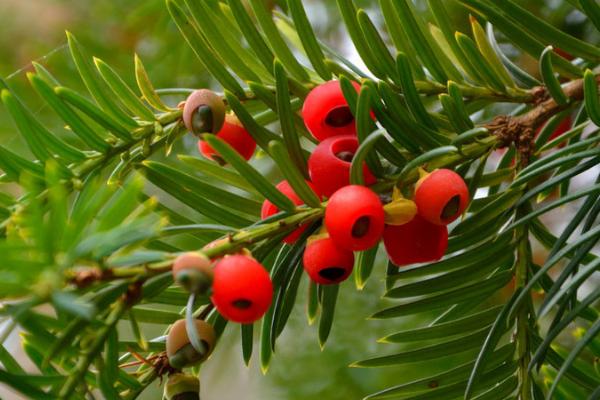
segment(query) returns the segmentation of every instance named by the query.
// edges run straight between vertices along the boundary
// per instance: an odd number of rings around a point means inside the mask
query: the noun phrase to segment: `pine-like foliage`
[[[360,183],[364,159],[378,179],[375,190],[388,194],[396,184],[410,184],[418,178],[418,168],[452,167],[465,178],[474,199],[464,218],[452,227],[448,254],[438,263],[374,271],[376,249],[358,255],[354,275],[358,287],[385,276],[387,308],[370,311],[372,318],[389,320],[390,332],[382,342],[405,344],[399,352],[381,350],[381,356],[355,362],[354,367],[384,367],[418,362],[424,374],[413,382],[402,379],[368,398],[437,399],[600,399],[598,289],[599,257],[592,251],[599,238],[600,182],[573,192],[569,181],[588,170],[598,174],[600,110],[597,69],[600,59],[600,47],[570,36],[523,9],[513,0],[457,0],[470,11],[472,32],[455,32],[444,1],[427,1],[436,24],[424,24],[410,0],[379,0],[379,10],[394,48],[389,47],[368,14],[349,0],[336,0],[340,18],[368,70],[361,70],[315,36],[301,0],[287,0],[280,11],[273,11],[259,0],[166,0],[166,7],[184,39],[225,92],[222,96],[279,172],[302,194],[306,175],[306,150],[313,146],[298,113],[310,88],[326,80],[339,79],[355,117],[361,146],[353,162],[352,181]],[[0,193],[0,283],[1,315],[22,331],[22,347],[39,372],[29,373],[0,345],[0,381],[31,399],[82,399],[95,390],[108,399],[133,399],[170,370],[165,357],[165,337],[145,338],[140,323],[167,326],[183,317],[188,294],[174,284],[170,270],[174,255],[224,237],[207,255],[215,256],[245,247],[271,271],[276,293],[273,305],[260,324],[242,326],[242,350],[246,361],[253,355],[253,335],[260,335],[260,362],[265,371],[296,300],[302,273],[301,257],[308,234],[291,247],[280,241],[296,224],[320,221],[324,209],[308,195],[305,207],[294,208],[253,165],[242,161],[227,145],[212,136],[205,137],[231,166],[223,167],[199,157],[170,155],[173,144],[185,134],[180,109],[165,105],[164,96],[186,95],[187,90],[155,90],[139,57],[135,59],[136,88],[129,87],[114,69],[100,59],[93,59],[72,35],[67,35],[71,56],[89,93],[79,93],[64,86],[39,63],[28,77],[34,90],[69,129],[65,141],[49,130],[3,81],[0,97],[31,152],[25,156],[0,145],[1,182],[19,188],[17,196]],[[318,320],[318,339],[323,347],[334,324],[337,286],[310,287],[309,318]],[[559,232],[551,232],[540,219],[547,213],[575,200],[581,205]],[[188,317],[201,315],[214,325],[218,334],[234,327],[213,310],[207,298],[199,298]],[[527,73],[501,51],[508,45],[538,60],[542,82]],[[589,26],[600,30],[600,7],[595,0],[567,1],[589,19]],[[260,203],[267,198],[285,211],[259,223]],[[575,114],[568,132],[549,141],[550,134],[567,114]],[[121,339],[116,324],[127,319],[135,341]],[[164,192],[162,203],[146,195],[147,182]],[[544,260],[532,259],[532,243],[548,249]],[[172,209],[180,202],[198,213],[183,216]],[[184,247],[171,240],[175,235],[188,237],[195,247]],[[498,148],[507,148],[499,164],[489,160]],[[416,315],[428,324],[414,327],[406,317]],[[560,339],[575,334],[579,340],[564,348]],[[553,50],[559,48],[575,57],[571,62]],[[363,85],[359,95],[352,90],[351,80]],[[497,115],[497,103],[506,103],[504,115]],[[501,289],[510,296],[496,296]]]

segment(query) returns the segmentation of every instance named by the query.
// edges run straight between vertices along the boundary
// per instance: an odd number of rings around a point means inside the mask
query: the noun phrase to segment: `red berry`
[[[564,58],[568,60],[568,61],[572,61],[575,57],[569,53],[561,49],[562,48],[555,47],[554,50],[555,53]]]
[[[417,214],[411,221],[403,225],[387,225],[384,230],[383,239],[386,251],[392,263],[399,266],[416,263],[430,262],[438,260],[444,255],[448,245],[448,232],[446,226],[433,224],[429,222]]]
[[[565,133],[571,129],[572,121],[572,117],[568,116],[563,119],[555,129],[551,135],[549,139],[550,140],[552,140],[560,136]]]
[[[570,115],[567,115],[556,127],[548,139],[550,141],[562,135],[571,129],[572,125],[572,119]],[[537,129],[536,134],[536,138],[543,128],[544,124]],[[562,148],[567,144],[563,142],[557,147]]]
[[[469,202],[469,193],[468,188],[463,178],[452,170],[444,169],[440,169],[434,171],[423,178],[417,183],[414,200],[417,206],[419,215],[431,223],[439,225],[447,225],[459,217],[467,207]]]
[[[338,283],[346,280],[353,270],[354,260],[354,252],[338,247],[334,241],[329,238],[324,238],[312,241],[307,244],[303,257],[303,262],[304,268],[312,280],[316,283],[324,285]]]
[[[261,318],[266,312],[270,306],[273,294],[273,286],[269,274],[261,264],[252,258],[244,255],[233,255],[225,257],[218,262],[214,269],[213,292],[211,299],[220,314],[226,319],[240,323],[251,323]]]
[[[315,149],[308,161],[308,168],[311,179],[318,191],[324,196],[329,197],[336,191],[341,188],[350,184],[350,171],[352,159],[357,150],[359,145],[357,137],[353,135],[343,135],[328,138],[322,141]],[[363,169],[363,173],[365,184],[370,185],[376,183],[376,178],[371,174],[365,162]]]
[[[355,120],[341,89],[339,81],[333,81],[327,82],[316,87],[312,90],[306,98],[302,110],[302,114],[306,127],[316,139],[320,141],[333,136],[350,134],[355,135],[356,131]],[[353,81],[352,83],[358,93],[360,90],[360,85]]]
[[[244,159],[249,160],[252,156],[256,148],[256,143],[252,137],[241,124],[236,116],[229,114],[227,114],[223,126],[216,136],[218,137],[227,143],[241,155]],[[205,141],[199,140],[198,144],[199,150],[205,157],[220,162],[224,162],[216,151],[209,145]]]
[[[287,181],[282,181],[275,187],[291,200],[296,205],[302,205],[304,203],[297,195]],[[279,209],[268,200],[264,200],[261,211],[261,218],[264,219],[278,213]],[[283,240],[286,244],[291,244],[295,243],[307,227],[306,225],[302,225]],[[307,181],[306,182],[315,193],[319,193],[311,182]]]
[[[331,197],[325,210],[325,224],[332,240],[340,247],[354,251],[361,251],[371,248],[380,240],[384,227],[384,209],[378,196],[372,191],[364,186],[350,185],[337,190]]]

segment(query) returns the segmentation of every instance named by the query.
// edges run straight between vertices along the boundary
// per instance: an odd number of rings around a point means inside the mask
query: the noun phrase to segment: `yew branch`
[[[554,99],[550,98],[540,101],[538,105],[528,112],[519,116],[501,115],[496,117],[489,123],[484,125],[490,132],[490,133],[498,138],[498,147],[506,147],[514,144],[520,155],[521,160],[526,164],[534,149],[533,141],[535,136],[536,129],[550,118],[572,106],[574,102],[581,101],[584,96],[584,84],[583,79],[578,79],[569,83],[563,87],[563,91],[570,101],[565,104],[558,104]],[[596,75],[596,82],[600,84],[600,75]]]

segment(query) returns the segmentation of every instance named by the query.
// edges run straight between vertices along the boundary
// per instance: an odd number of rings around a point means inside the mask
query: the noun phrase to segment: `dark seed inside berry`
[[[206,293],[211,286],[212,282],[211,278],[201,271],[195,270],[189,268],[178,272],[176,280],[182,287],[191,292],[198,294],[202,293]]]
[[[342,277],[345,273],[345,269],[344,269],[340,267],[329,267],[323,269],[319,271],[319,275],[325,279],[326,279],[330,281],[335,281]]]
[[[326,124],[335,127],[342,127],[347,125],[353,122],[354,117],[350,110],[348,106],[342,106],[335,108],[329,112],[326,118]]]
[[[189,272],[190,271],[182,271],[177,274],[177,280],[180,285],[184,287],[186,287],[190,284],[191,280],[191,278]]]
[[[338,153],[337,152],[336,157],[339,159],[346,162],[347,162],[351,163],[354,157],[354,153],[347,151],[342,151]]]
[[[200,105],[192,115],[192,123],[193,133],[198,134],[207,133],[213,133],[213,114],[210,106],[206,105]]]
[[[201,339],[201,343],[203,344],[204,348],[208,350],[210,347],[208,342],[204,340]]]
[[[185,366],[197,363],[198,362],[205,358],[205,356],[210,348],[209,343],[204,340],[200,340],[205,350],[204,352],[199,352],[189,343],[180,348],[173,356],[169,358],[170,365],[176,368],[182,368]]]
[[[366,235],[369,229],[370,225],[370,218],[367,216],[362,216],[356,220],[352,228],[352,236],[356,238],[360,238]]]
[[[444,207],[441,214],[441,219],[444,220],[450,219],[454,217],[458,213],[460,205],[460,197],[461,196],[457,195],[450,199]]]
[[[234,300],[232,303],[233,306],[239,309],[249,309],[252,305],[252,301],[245,299],[236,299],[238,300]]]

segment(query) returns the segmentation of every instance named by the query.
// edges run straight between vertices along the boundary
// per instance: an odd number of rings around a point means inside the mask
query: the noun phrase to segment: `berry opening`
[[[209,343],[201,339],[200,341],[206,351],[202,353],[199,352],[189,343],[180,348],[169,360],[170,364],[175,368],[182,368],[186,366],[195,364],[203,360],[206,356],[210,348]]]
[[[461,201],[460,195],[455,195],[450,199],[444,207],[441,214],[441,219],[444,220],[453,219],[459,211],[460,205],[460,199]]]
[[[202,339],[200,339],[200,343],[201,343],[204,350],[203,352],[199,352],[195,349],[193,347],[191,344],[191,343],[185,346],[190,346],[197,354],[197,355],[200,359],[204,358],[208,351],[209,351],[210,347],[208,342]],[[191,351],[192,351],[192,350],[188,350]]]
[[[318,272],[319,276],[320,276],[327,280],[331,281],[335,281],[341,278],[346,272],[345,268],[339,267],[329,267],[323,269]]]
[[[209,343],[206,341],[202,339],[200,341],[205,349],[209,349],[210,347]]]
[[[233,301],[232,304],[235,308],[242,309],[242,310],[249,309],[252,305],[252,301],[251,301],[247,299],[237,299]]]
[[[354,157],[354,153],[353,153],[349,151],[341,151],[335,154],[335,156],[339,159],[345,162],[351,163]]]
[[[210,106],[206,105],[200,105],[192,115],[192,121],[193,131],[198,133],[209,132],[213,132],[213,114]]]
[[[327,115],[325,121],[326,124],[333,127],[342,127],[346,126],[350,124],[354,121],[354,117],[350,110],[349,106],[340,106],[332,109]]]
[[[177,281],[180,285],[185,287],[191,283],[191,278],[188,271],[182,271],[177,274]]]
[[[352,236],[356,238],[360,238],[364,236],[368,233],[370,226],[370,218],[367,216],[361,216],[361,217],[357,219],[354,223],[352,227]]]
[[[197,270],[191,270],[182,270],[177,273],[176,280],[182,287],[191,292],[197,293],[206,293],[210,289],[212,282],[212,278],[205,273]]]

